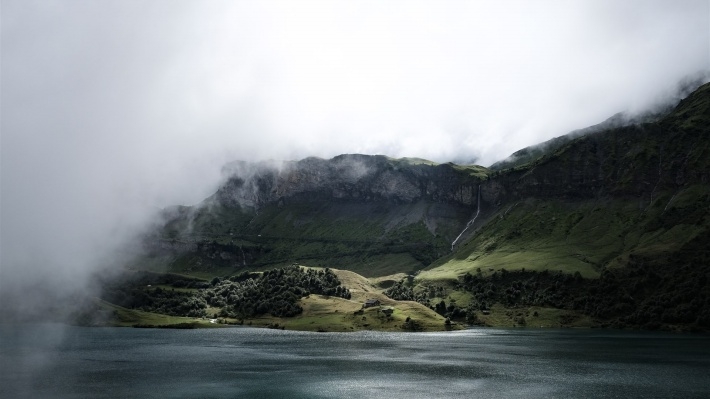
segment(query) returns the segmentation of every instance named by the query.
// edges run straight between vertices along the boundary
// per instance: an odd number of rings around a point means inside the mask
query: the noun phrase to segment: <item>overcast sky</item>
[[[680,78],[710,69],[710,7],[708,1],[356,1],[146,1],[130,0],[54,1],[2,0],[1,95],[1,265],[6,272],[10,263],[53,268],[95,263],[98,255],[143,221],[152,207],[195,203],[211,193],[218,181],[220,165],[230,160],[297,159],[309,156],[331,157],[343,153],[366,153],[490,164],[521,148],[599,122],[621,110],[639,111],[669,97]]]

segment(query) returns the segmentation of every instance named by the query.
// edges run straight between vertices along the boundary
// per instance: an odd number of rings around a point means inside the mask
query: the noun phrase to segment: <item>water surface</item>
[[[14,325],[0,324],[0,398],[250,398],[629,398],[710,398],[710,336],[592,330],[476,329],[447,333],[311,333],[245,328],[182,330],[72,327],[54,324]]]

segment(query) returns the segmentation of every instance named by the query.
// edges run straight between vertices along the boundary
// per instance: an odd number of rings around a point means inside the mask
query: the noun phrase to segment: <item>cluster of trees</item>
[[[477,322],[477,312],[489,309],[496,302],[510,308],[536,306],[573,310],[591,316],[607,326],[621,328],[627,327],[649,329],[667,328],[693,330],[710,330],[710,254],[705,245],[710,241],[710,232],[705,231],[675,253],[662,256],[652,256],[631,255],[627,267],[603,271],[598,279],[584,279],[579,273],[569,274],[559,272],[511,271],[501,270],[489,276],[468,273],[460,278],[455,289],[470,292],[473,299],[465,308],[459,307],[454,301],[431,304],[431,298],[447,298],[442,287],[431,286],[421,290],[415,290],[404,281],[396,283],[384,292],[392,299],[416,301],[453,320],[466,320],[470,325]]]
[[[300,299],[313,293],[350,299],[351,295],[348,289],[342,286],[336,275],[328,269],[322,270],[303,269],[297,266],[291,266],[258,273],[245,272],[225,279],[216,277],[209,283],[197,280],[153,273],[139,273],[106,286],[101,297],[107,301],[123,307],[176,316],[205,317],[208,306],[221,308],[220,316],[244,319],[265,314],[270,314],[277,317],[290,317],[301,313],[303,309],[297,304]],[[156,284],[195,288],[191,290],[177,290],[173,288],[162,288]]]
[[[342,286],[336,275],[327,268],[323,270],[303,269],[297,266],[292,266],[264,272],[263,274],[245,273],[222,280],[217,278],[212,281],[212,287],[201,292],[202,296],[210,306],[222,308],[220,316],[243,319],[265,314],[269,314],[279,317],[291,317],[301,313],[302,309],[298,304],[300,298],[313,294],[333,296],[350,299],[351,295],[348,289]]]
[[[423,304],[430,307],[429,298],[426,294],[422,293],[415,293],[411,286],[403,281],[395,282],[391,287],[384,291],[385,295],[393,299],[398,300],[415,301]]]
[[[446,295],[443,287],[431,285],[421,292],[415,292],[411,286],[403,280],[394,284],[383,293],[394,300],[402,300],[415,301],[424,305],[435,311],[450,320],[465,320],[470,324],[474,324],[477,320],[476,313],[477,307],[469,306],[465,309],[458,306],[452,301],[448,304],[443,300],[435,304],[431,304],[431,298],[442,297]]]
[[[448,319],[455,320],[461,320],[466,319],[471,325],[476,320],[476,316],[475,311],[479,309],[473,306],[469,306],[465,309],[458,306],[452,299],[447,306],[446,301],[442,300],[435,305],[433,309],[438,313]]]
[[[208,287],[209,284],[199,280],[177,275],[146,272],[141,271],[130,274],[104,285],[102,292],[102,299],[122,307],[175,316],[202,317],[206,315],[207,302],[192,291],[176,290],[173,288],[161,288],[160,285],[174,287],[199,289]]]
[[[710,252],[704,247],[710,240],[710,232],[705,232],[674,254],[663,256],[647,256],[631,255],[627,267],[603,271],[598,279],[584,279],[577,272],[573,275],[553,272],[508,271],[502,270],[489,277],[467,274],[460,279],[458,288],[470,292],[474,298],[472,304],[474,308],[487,309],[494,303],[501,303],[509,307],[530,306],[541,306],[574,310],[595,318],[612,327],[626,327],[650,329],[671,328],[710,330]]]
[[[177,288],[207,288],[208,284],[204,281],[199,279],[182,275],[167,273],[159,273],[147,271],[136,271],[125,275],[113,281],[116,286],[126,282],[130,282],[137,285],[168,285]]]
[[[503,269],[499,272],[495,272],[489,277],[485,277],[480,274],[467,273],[460,279],[458,288],[470,292],[473,297],[472,304],[474,308],[482,310],[489,309],[492,304],[501,303],[507,307],[530,306],[542,306],[558,308],[566,308],[574,302],[574,298],[591,280],[584,280],[579,273],[572,275],[559,272],[509,271]]]
[[[415,332],[419,331],[423,331],[423,327],[420,322],[409,317],[408,316],[402,326],[403,330]]]

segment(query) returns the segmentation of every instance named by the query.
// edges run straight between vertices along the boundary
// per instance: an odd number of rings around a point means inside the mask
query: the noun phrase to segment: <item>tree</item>
[[[475,324],[478,320],[477,314],[471,308],[466,314],[466,322],[469,324]]]
[[[442,314],[442,315],[446,313],[446,304],[444,300],[442,300],[437,304],[435,306],[435,311],[440,314]]]

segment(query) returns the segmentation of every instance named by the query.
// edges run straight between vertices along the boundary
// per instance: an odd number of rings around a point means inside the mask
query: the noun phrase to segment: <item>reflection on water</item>
[[[623,398],[627,397],[668,398],[710,397],[710,336],[586,330],[477,329],[447,333],[307,333],[246,328],[195,330],[156,330],[121,328],[83,328],[50,324],[36,325],[0,325],[0,397],[113,398],[133,397],[152,398],[434,398],[439,397],[522,398]]]

